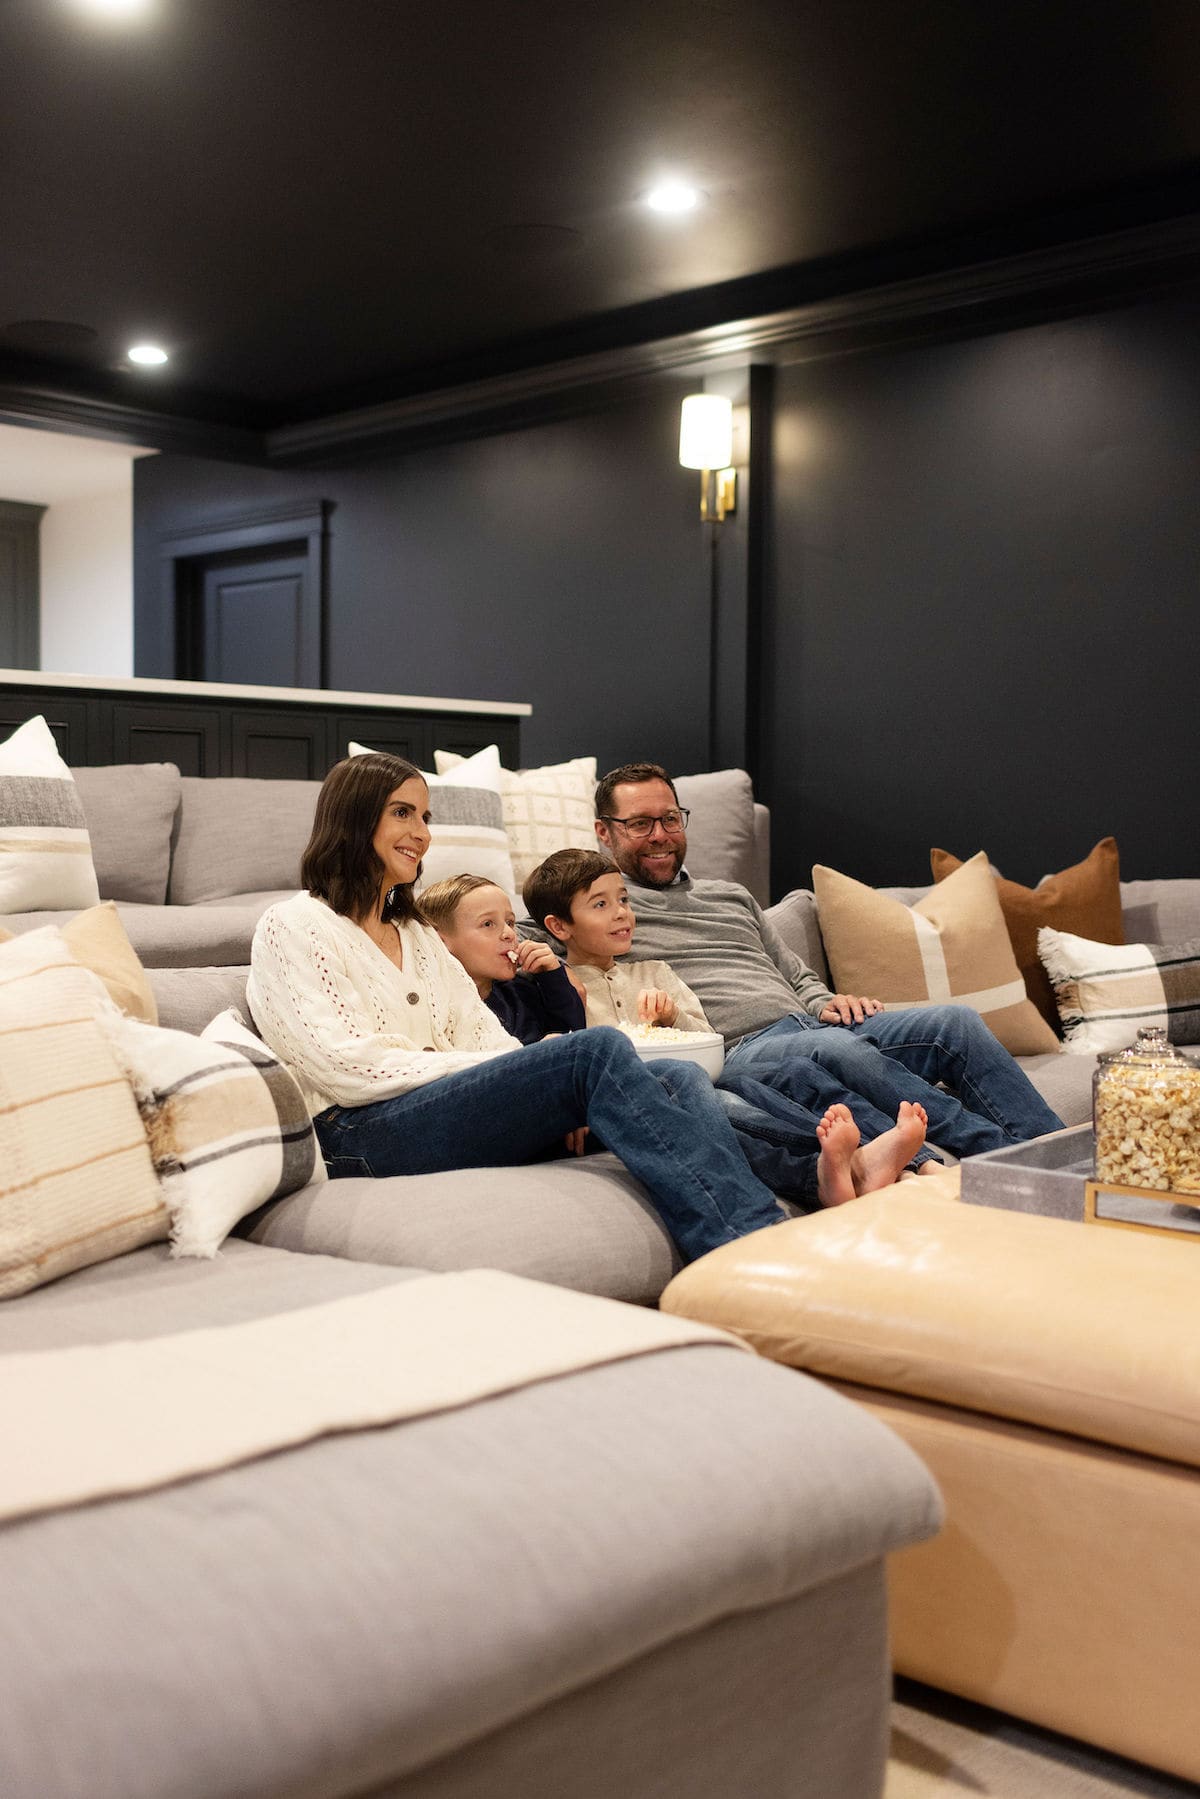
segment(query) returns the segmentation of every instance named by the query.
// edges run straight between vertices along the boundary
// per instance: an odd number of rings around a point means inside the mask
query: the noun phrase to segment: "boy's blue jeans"
[[[820,1114],[830,1103],[845,1103],[863,1128],[865,1101],[890,1126],[901,1100],[919,1101],[928,1114],[930,1140],[963,1158],[1062,1128],[1061,1122],[977,1013],[967,1007],[948,1005],[886,1012],[847,1027],[824,1025],[804,1014],[791,1014],[741,1042],[728,1054],[721,1082],[737,1092],[742,1079],[757,1082]],[[878,1135],[877,1121],[867,1120],[864,1136]]]
[[[725,1242],[782,1220],[774,1197],[749,1168],[707,1074],[690,1063],[674,1062],[655,1079],[625,1036],[611,1027],[599,1027],[551,1039],[495,1058],[390,1098],[353,1108],[329,1107],[314,1123],[331,1176],[410,1174],[495,1165],[517,1165],[555,1153],[568,1133],[586,1123],[644,1184],[685,1260],[691,1260]]]

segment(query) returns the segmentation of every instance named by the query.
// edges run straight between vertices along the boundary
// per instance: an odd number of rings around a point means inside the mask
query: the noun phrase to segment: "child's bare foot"
[[[924,1108],[915,1102],[901,1102],[894,1127],[858,1150],[852,1157],[850,1172],[856,1194],[868,1193],[895,1182],[912,1157],[924,1142],[928,1120]]]
[[[829,1107],[816,1127],[816,1134],[821,1147],[817,1172],[819,1197],[822,1205],[827,1207],[845,1203],[856,1197],[856,1188],[852,1173],[852,1164],[858,1152],[860,1133],[849,1110],[844,1105],[836,1104]]]

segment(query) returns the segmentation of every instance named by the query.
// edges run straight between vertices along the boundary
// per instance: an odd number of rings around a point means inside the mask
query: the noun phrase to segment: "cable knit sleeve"
[[[264,1040],[302,1078],[311,1104],[359,1105],[395,1095],[519,1047],[487,1010],[458,964],[483,1019],[476,1018],[457,980],[445,980],[437,952],[422,954],[435,934],[421,929],[416,935],[418,967],[410,972],[425,981],[434,1028],[434,1047],[419,1044],[397,1027],[405,1020],[396,1000],[395,980],[405,980],[355,926],[306,894],[268,909],[259,923],[253,941],[247,999]]]

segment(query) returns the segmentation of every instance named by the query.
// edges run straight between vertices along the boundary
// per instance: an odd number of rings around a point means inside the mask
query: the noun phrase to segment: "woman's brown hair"
[[[401,757],[378,751],[341,760],[326,776],[317,799],[312,832],[301,862],[301,884],[315,897],[325,901],[335,912],[358,921],[368,916],[374,908],[384,870],[372,841],[389,796],[408,779],[425,780],[421,770]],[[387,895],[382,916],[386,919],[422,921],[411,883],[394,886]]]

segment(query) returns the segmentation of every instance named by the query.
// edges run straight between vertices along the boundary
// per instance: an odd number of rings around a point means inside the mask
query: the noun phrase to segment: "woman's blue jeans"
[[[846,1104],[862,1128],[865,1116],[864,1102],[892,1124],[900,1100],[918,1101],[928,1113],[930,1140],[959,1157],[971,1156],[1062,1128],[1061,1122],[976,1012],[966,1007],[950,1005],[886,1012],[849,1027],[823,1025],[805,1014],[792,1014],[739,1043],[727,1056],[722,1082],[734,1088],[742,1077],[776,1090],[817,1112],[834,1102]]]
[[[330,1107],[314,1121],[331,1176],[362,1175],[387,1176],[530,1162],[555,1152],[569,1132],[586,1123],[646,1187],[685,1260],[782,1219],[773,1195],[751,1172],[707,1075],[690,1063],[676,1062],[653,1078],[627,1038],[614,1028],[599,1027],[550,1039],[441,1078],[397,1096],[353,1108]]]

